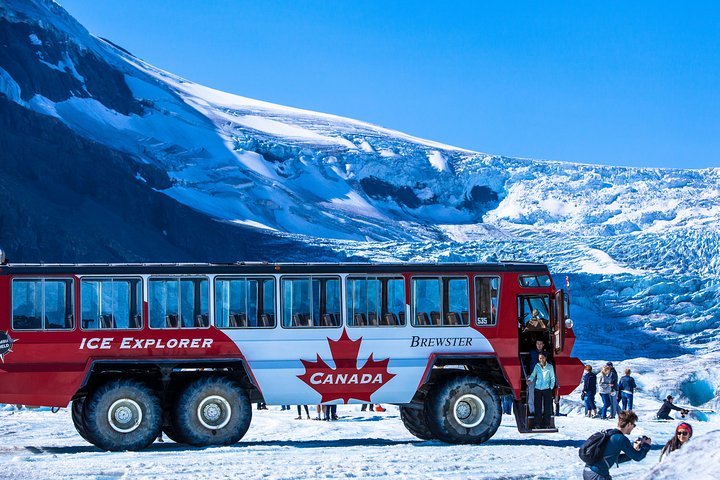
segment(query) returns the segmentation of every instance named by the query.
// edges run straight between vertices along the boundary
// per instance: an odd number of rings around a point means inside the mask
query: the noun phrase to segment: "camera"
[[[635,442],[640,443],[648,442],[650,440],[648,436],[643,435],[639,437],[638,437]]]

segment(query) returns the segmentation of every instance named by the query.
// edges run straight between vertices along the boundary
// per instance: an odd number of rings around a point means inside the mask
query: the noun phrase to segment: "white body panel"
[[[480,333],[469,326],[451,327],[415,327],[407,325],[396,327],[346,327],[347,334],[352,341],[362,339],[357,360],[357,369],[364,366],[371,354],[375,362],[389,359],[387,372],[396,375],[372,394],[371,403],[409,403],[415,393],[428,366],[432,354],[492,354],[493,350],[487,339]],[[319,404],[322,396],[299,377],[307,372],[300,359],[315,363],[318,355],[333,370],[335,366],[328,340],[337,341],[341,336],[344,328],[284,328],[277,326],[272,329],[223,329],[224,333],[233,340],[246,359],[267,404]],[[365,403],[357,399],[350,399],[348,403]],[[327,403],[343,403],[342,399]]]

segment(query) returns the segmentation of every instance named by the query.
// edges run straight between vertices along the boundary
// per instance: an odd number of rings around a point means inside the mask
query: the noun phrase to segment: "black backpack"
[[[587,439],[579,449],[579,458],[588,465],[594,465],[598,463],[602,460],[607,444],[611,436],[620,432],[616,429],[610,429],[594,433]]]

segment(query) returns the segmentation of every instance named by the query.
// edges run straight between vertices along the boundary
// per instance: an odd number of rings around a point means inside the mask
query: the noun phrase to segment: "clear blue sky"
[[[720,2],[618,1],[614,2],[478,1],[409,1],[197,0],[57,0],[95,35],[110,39],[150,63],[201,84],[256,99],[350,117],[452,145],[502,155],[614,165],[693,168],[720,167]]]

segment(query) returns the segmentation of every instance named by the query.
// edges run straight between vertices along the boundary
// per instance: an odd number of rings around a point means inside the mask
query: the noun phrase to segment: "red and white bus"
[[[70,407],[75,427],[84,439],[105,450],[138,450],[146,447],[163,431],[174,441],[199,446],[232,444],[244,436],[252,417],[251,401],[272,404],[315,404],[382,403],[399,405],[403,423],[416,437],[455,443],[481,443],[492,437],[501,422],[501,395],[512,394],[518,428],[523,432],[535,431],[527,409],[526,356],[539,337],[549,345],[557,379],[555,397],[568,394],[579,384],[583,364],[569,355],[575,339],[564,292],[556,288],[545,264],[513,262],[478,264],[293,264],[253,263],[221,264],[6,264],[0,264],[0,403]],[[523,325],[535,309],[549,326],[541,332],[523,333]]]

